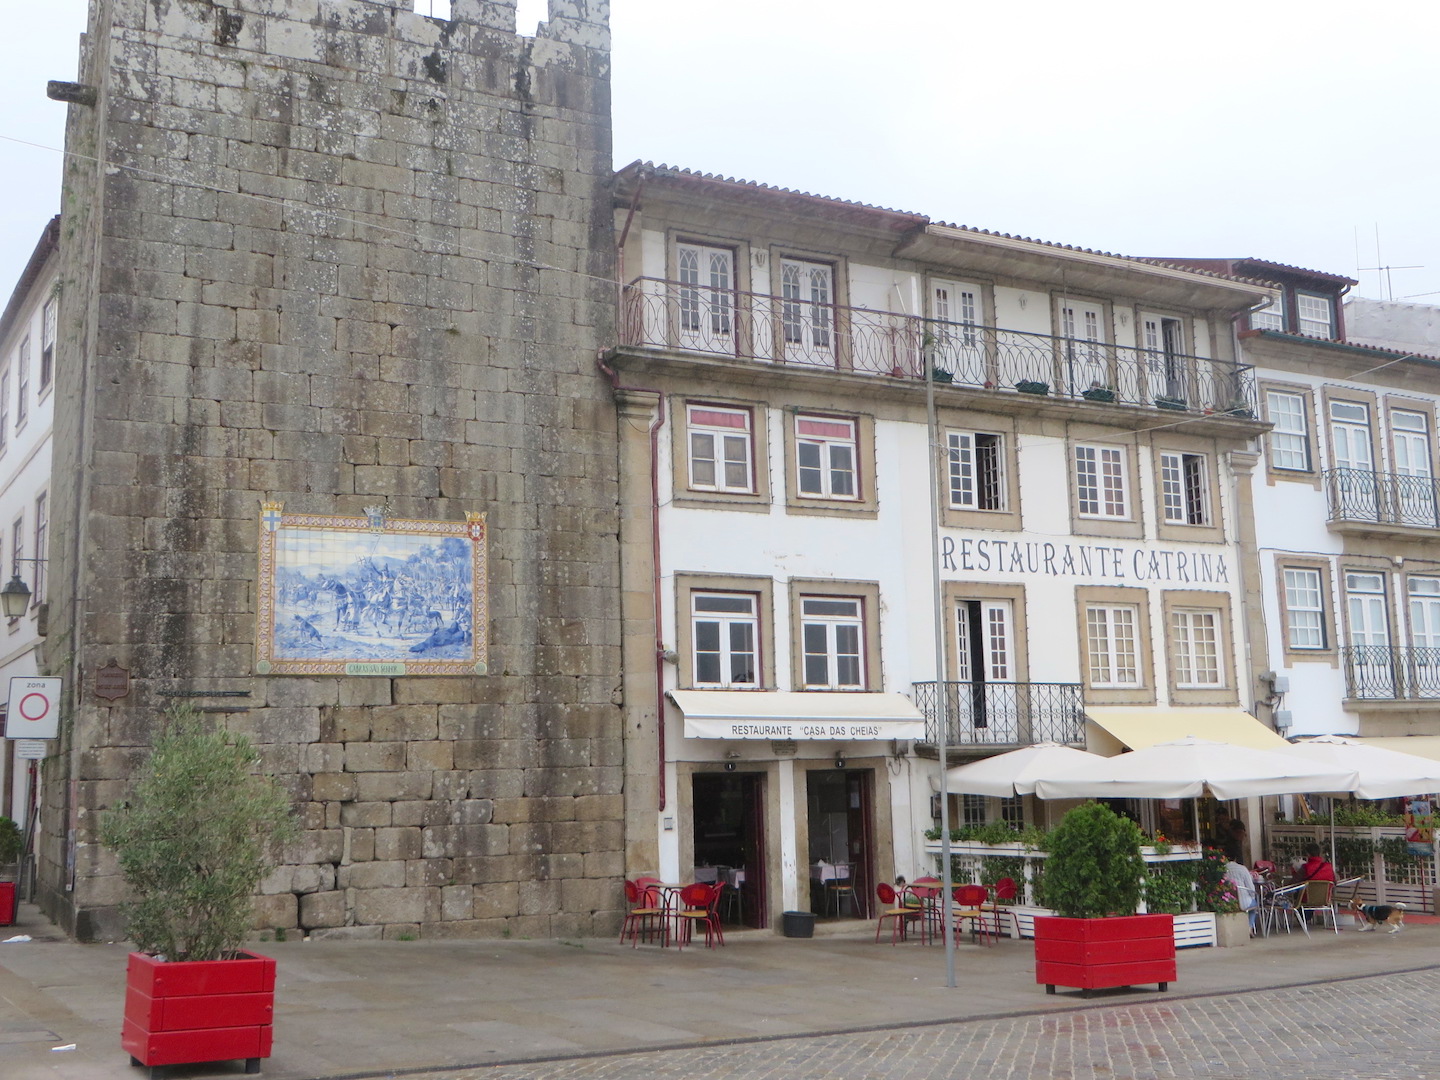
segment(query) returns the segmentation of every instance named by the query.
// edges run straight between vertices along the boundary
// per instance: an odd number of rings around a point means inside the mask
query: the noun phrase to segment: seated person
[[[1292,883],[1315,880],[1333,882],[1337,880],[1334,868],[1331,863],[1322,856],[1319,845],[1311,842],[1302,849],[1307,861],[1296,869],[1292,879]]]
[[[1248,914],[1251,932],[1254,933],[1258,903],[1258,897],[1255,879],[1251,872],[1241,863],[1239,845],[1233,842],[1227,846],[1227,861],[1224,879],[1231,885],[1241,910]]]

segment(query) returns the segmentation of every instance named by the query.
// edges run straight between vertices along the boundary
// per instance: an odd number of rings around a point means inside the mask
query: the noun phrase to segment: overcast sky
[[[1383,276],[1360,267],[1422,265],[1392,273],[1393,295],[1440,304],[1440,141],[1435,134],[1440,6],[1428,0],[1343,5],[1322,0],[1213,0],[1203,5],[1110,0],[1097,4],[962,0],[613,0],[615,163],[640,158],[921,213],[941,220],[1129,255],[1251,256],[1359,277],[1361,296],[1387,296]],[[7,1],[5,42],[0,45],[1,136],[59,148],[66,107],[45,99],[45,80],[73,78],[86,0]],[[58,211],[59,154],[0,140],[0,296],[8,294],[48,217]],[[544,0],[520,0],[531,27]]]

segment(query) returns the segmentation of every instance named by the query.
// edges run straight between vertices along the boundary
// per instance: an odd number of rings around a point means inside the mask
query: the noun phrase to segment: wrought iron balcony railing
[[[621,345],[668,348],[720,357],[905,379],[925,379],[927,363],[939,381],[970,387],[1038,394],[1059,398],[1224,414],[1251,420],[1255,415],[1252,369],[1248,365],[1178,353],[1162,348],[1146,349],[837,305],[815,295],[776,296],[642,277],[624,288],[620,321]]]
[[[1348,697],[1353,699],[1380,700],[1440,699],[1440,648],[1366,645],[1342,647],[1340,651],[1346,679]]]
[[[943,684],[949,746],[977,745],[1022,746],[1048,741],[1064,744],[1083,744],[1083,707],[1080,683],[947,682],[942,684],[933,681],[913,683],[913,700],[926,719],[926,742],[938,743],[939,692]]]
[[[1323,472],[1331,522],[1354,522],[1435,529],[1440,527],[1440,483],[1432,477],[1379,472],[1349,468],[1337,468]]]

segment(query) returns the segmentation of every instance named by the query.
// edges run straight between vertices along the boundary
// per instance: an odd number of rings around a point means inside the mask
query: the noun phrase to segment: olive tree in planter
[[[23,837],[17,824],[9,817],[0,817],[0,925],[11,925],[15,922],[18,904],[17,889],[19,878],[19,862],[23,849]]]
[[[1046,901],[1058,915],[1035,917],[1036,979],[1052,994],[1057,985],[1080,988],[1086,997],[1092,989],[1156,982],[1163,992],[1176,977],[1173,917],[1167,914],[1135,914],[1140,904],[1145,867],[1140,850],[1143,838],[1137,824],[1092,801],[1070,811],[1051,834],[1045,871]]]
[[[245,738],[208,727],[193,706],[176,706],[167,711],[163,728],[127,802],[108,812],[102,820],[101,841],[114,851],[133,898],[123,908],[127,932],[137,949],[129,957],[123,1043],[134,1065],[156,1066],[244,1058],[247,1072],[259,1072],[259,1061],[271,1053],[275,961],[242,950],[253,916],[253,897],[278,845],[295,832],[288,796],[273,778],[256,773],[257,754]]]

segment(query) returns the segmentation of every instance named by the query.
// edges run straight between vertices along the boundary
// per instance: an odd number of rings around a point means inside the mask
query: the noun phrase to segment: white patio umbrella
[[[1355,770],[1319,765],[1279,751],[1266,751],[1189,737],[1172,742],[1162,743],[1114,757],[1098,758],[1036,782],[1035,794],[1044,799],[1100,797],[1123,798],[1197,798],[1207,793],[1220,800],[1321,791],[1350,791],[1358,781]]]
[[[1098,756],[1053,742],[1043,742],[950,769],[946,775],[947,790],[1002,798],[1034,793],[1036,780],[1043,777],[1060,776],[1068,769],[1096,760]]]
[[[1290,745],[1278,751],[1312,763],[1339,768],[1351,768],[1357,771],[1357,785],[1348,789],[1336,789],[1331,793],[1352,794],[1361,799],[1382,799],[1440,792],[1440,761],[1369,745],[1342,736],[1323,735]],[[1336,860],[1335,818],[1333,805],[1330,816],[1330,845],[1332,866]]]

